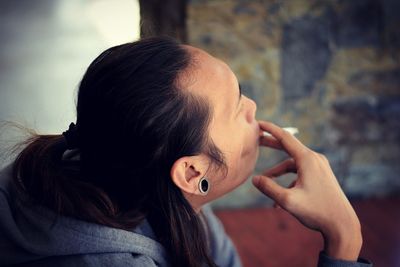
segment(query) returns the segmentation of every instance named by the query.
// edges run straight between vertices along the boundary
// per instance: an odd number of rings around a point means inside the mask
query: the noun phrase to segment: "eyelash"
[[[240,105],[239,110],[237,114],[237,117],[242,111],[243,106],[242,97],[242,90],[240,82],[239,85],[240,99]]]

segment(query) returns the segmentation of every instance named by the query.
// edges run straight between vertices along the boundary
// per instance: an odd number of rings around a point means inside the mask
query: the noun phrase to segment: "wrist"
[[[336,229],[328,231],[325,233],[323,233],[324,243],[324,250],[326,254],[330,257],[337,259],[352,261],[357,261],[362,245],[362,240],[361,227],[356,225],[352,227],[346,225],[341,229]]]

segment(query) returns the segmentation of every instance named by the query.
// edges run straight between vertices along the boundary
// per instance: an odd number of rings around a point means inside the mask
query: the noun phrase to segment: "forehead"
[[[228,65],[219,59],[214,57],[205,51],[195,47],[187,45],[183,45],[183,46],[191,55],[197,64],[196,65],[201,68],[207,66],[211,67],[214,71],[215,70],[223,72],[230,72],[230,69]]]
[[[192,64],[185,76],[186,81],[184,81],[184,88],[195,94],[207,97],[213,105],[214,112],[214,116],[217,117],[222,113],[226,115],[232,107],[232,102],[235,98],[234,88],[236,88],[237,80],[235,76],[227,64],[202,50],[191,46],[184,45],[184,48],[188,50],[192,58]]]

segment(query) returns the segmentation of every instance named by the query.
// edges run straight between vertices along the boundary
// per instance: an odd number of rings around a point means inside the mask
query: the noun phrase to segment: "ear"
[[[180,158],[174,162],[170,172],[171,178],[175,185],[179,187],[183,191],[189,194],[201,195],[198,186],[200,179],[205,175],[208,168],[209,163],[206,157],[202,155],[196,156],[187,156]]]

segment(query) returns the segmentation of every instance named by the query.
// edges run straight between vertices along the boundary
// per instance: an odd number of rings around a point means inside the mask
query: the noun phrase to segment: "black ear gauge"
[[[207,195],[210,188],[209,182],[207,178],[207,176],[206,178],[205,176],[201,178],[198,185],[199,189],[199,190],[203,195]]]

